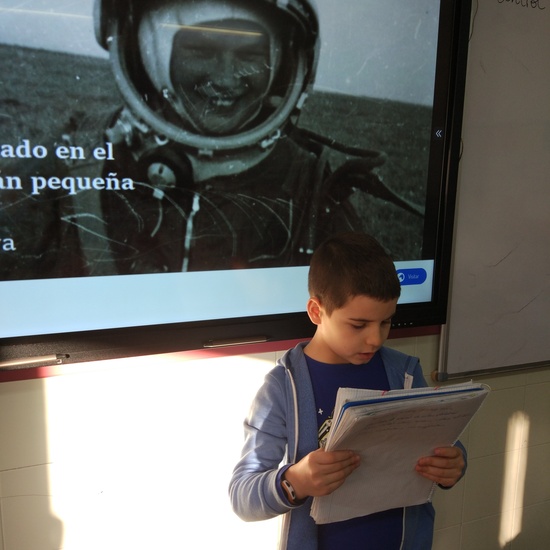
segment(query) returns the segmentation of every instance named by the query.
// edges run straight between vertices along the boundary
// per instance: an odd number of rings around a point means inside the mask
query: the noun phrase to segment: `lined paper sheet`
[[[420,504],[430,501],[435,484],[416,473],[415,466],[419,458],[432,455],[436,447],[453,445],[483,402],[489,390],[486,386],[468,383],[445,387],[440,389],[426,388],[385,392],[341,388],[343,394],[336,398],[342,409],[341,415],[335,411],[335,422],[326,443],[326,450],[351,449],[361,455],[361,465],[351,474],[343,485],[330,495],[314,498],[311,511],[312,518],[319,524],[341,521],[393,508]]]

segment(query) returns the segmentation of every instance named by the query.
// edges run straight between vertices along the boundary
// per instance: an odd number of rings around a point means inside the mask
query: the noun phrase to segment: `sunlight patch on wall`
[[[243,522],[231,511],[228,495],[228,483],[234,466],[239,458],[244,437],[242,423],[254,395],[274,363],[274,354],[186,360],[181,354],[167,355],[91,363],[75,368],[75,374],[51,378],[46,381],[46,415],[50,465],[50,492],[53,512],[63,523],[63,547],[84,550],[101,548],[105,550],[191,547],[198,540],[203,548],[224,548],[228,541],[238,541],[239,550],[276,547],[278,520],[252,524]]]
[[[525,483],[528,455],[528,446],[530,423],[529,417],[524,411],[518,411],[510,417],[508,422],[505,465],[501,506],[501,521],[499,537],[500,548],[504,548],[520,534],[522,529],[522,519]]]

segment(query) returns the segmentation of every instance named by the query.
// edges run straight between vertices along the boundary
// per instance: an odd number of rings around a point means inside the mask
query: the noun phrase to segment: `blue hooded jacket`
[[[246,436],[241,458],[234,470],[229,489],[230,498],[235,513],[245,521],[265,520],[284,514],[279,548],[287,550],[317,550],[317,531],[315,523],[310,516],[311,498],[301,505],[295,506],[289,504],[277,487],[279,469],[285,465],[295,463],[318,448],[318,432],[315,401],[308,369],[303,350],[306,344],[301,343],[286,353],[266,376],[264,383],[258,392],[244,425]],[[432,545],[435,512],[431,503],[403,508],[403,533],[402,550],[429,550]],[[389,348],[382,347],[380,351],[391,389],[403,389],[406,377],[412,377],[412,387],[427,387],[418,359]]]

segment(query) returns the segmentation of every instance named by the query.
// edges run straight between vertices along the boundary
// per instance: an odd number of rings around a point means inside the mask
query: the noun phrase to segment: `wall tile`
[[[434,534],[434,538],[432,550],[461,550],[461,526],[455,526],[447,528],[436,530]]]
[[[543,368],[531,369],[526,372],[526,384],[535,384],[547,382],[550,382],[550,366]]]
[[[462,541],[461,550],[512,550],[509,542],[502,545],[499,540],[500,524],[500,515],[486,517],[479,520],[466,523],[462,526]]]
[[[530,419],[531,425],[529,440],[529,445],[536,445],[550,443],[550,382],[526,386],[525,410]]]
[[[63,541],[63,523],[52,510],[52,498],[49,493],[48,474],[48,466],[38,466],[2,472],[1,483],[3,493],[2,506],[3,537],[5,550],[33,550],[45,548],[57,549],[62,547]]]
[[[3,521],[0,521],[0,550],[5,550],[4,542],[4,538]],[[1,503],[2,499],[0,499],[0,518],[4,517],[3,516],[2,511],[2,507]],[[1,490],[1,485],[0,488]]]
[[[40,380],[9,382],[0,384],[0,434],[0,443],[2,451],[0,455],[0,471],[15,468],[48,462],[48,451],[45,433],[46,429],[44,383]]]
[[[518,529],[519,533],[515,539],[511,542],[511,550],[545,550],[550,547],[550,501],[549,501],[523,509],[522,522]]]
[[[528,447],[526,458],[527,462],[523,502],[516,503],[517,506],[530,506],[546,502],[550,502],[550,444]],[[550,549],[550,538],[548,546]]]
[[[464,504],[464,521],[469,522],[496,515],[501,514],[501,498],[503,487],[505,460],[505,454],[499,454],[486,457],[471,459],[469,463],[468,471],[465,477]]]
[[[522,411],[524,404],[524,387],[510,389],[491,391],[470,424],[470,434],[468,446],[469,459],[505,452],[510,444],[507,440],[509,419],[518,411]]]
[[[439,342],[440,338],[439,335],[430,335],[428,336],[416,338],[416,354],[421,358],[422,366],[430,375],[432,371],[437,371],[438,367],[439,353]]]
[[[50,465],[38,465],[38,466],[19,468],[12,470],[0,472],[0,485],[2,489],[2,498],[11,498],[27,494],[43,496],[50,496],[50,490],[49,478],[50,474]]]
[[[436,512],[435,529],[437,530],[459,525],[462,523],[462,512],[464,495],[465,481],[464,477],[458,484],[451,489],[447,490],[439,489],[435,491],[433,502]]]
[[[525,385],[526,377],[526,372],[522,371],[515,371],[517,372],[503,373],[496,373],[493,375],[474,375],[471,377],[475,382],[484,383],[490,386],[494,391],[520,387]]]

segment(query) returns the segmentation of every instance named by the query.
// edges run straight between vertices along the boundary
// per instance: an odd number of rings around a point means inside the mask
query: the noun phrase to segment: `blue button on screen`
[[[427,278],[427,273],[425,269],[421,268],[412,268],[408,269],[403,269],[397,270],[398,277],[401,285],[417,285],[421,284],[425,282]]]

